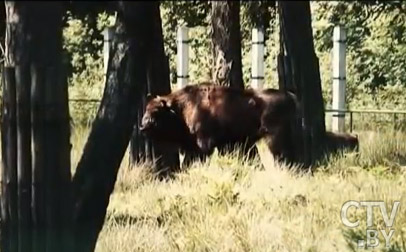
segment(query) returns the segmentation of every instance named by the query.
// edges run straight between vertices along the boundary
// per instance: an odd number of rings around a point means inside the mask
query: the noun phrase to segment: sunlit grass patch
[[[204,163],[195,162],[191,167],[176,174],[172,179],[160,181],[147,164],[129,166],[128,151],[122,162],[113,194],[111,195],[105,224],[98,241],[96,251],[270,251],[353,251],[350,247],[356,248],[357,239],[365,239],[366,217],[365,208],[349,212],[349,217],[360,219],[360,226],[354,229],[345,227],[340,218],[341,207],[347,200],[384,200],[390,209],[394,200],[400,200],[401,204],[394,226],[395,232],[392,238],[392,251],[402,251],[403,234],[406,224],[406,214],[403,204],[406,193],[406,176],[403,163],[406,156],[406,136],[399,132],[374,133],[370,132],[359,132],[360,152],[356,154],[347,152],[333,156],[323,165],[310,172],[276,162],[267,150],[263,142],[258,143],[261,158],[251,163],[235,153],[223,156],[216,153]],[[76,166],[88,134],[88,130],[84,129],[72,132],[72,166]],[[382,227],[383,221],[378,209],[374,212],[376,227]]]

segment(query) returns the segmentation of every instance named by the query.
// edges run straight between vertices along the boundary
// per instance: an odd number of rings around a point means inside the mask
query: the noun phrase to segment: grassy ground
[[[406,135],[397,132],[377,133],[363,131],[360,135],[361,149],[359,155],[350,154],[334,158],[328,163],[319,166],[312,175],[306,172],[296,172],[288,169],[282,164],[276,164],[260,143],[262,168],[260,162],[248,163],[236,157],[215,156],[203,164],[196,163],[192,168],[179,174],[174,180],[163,182],[157,181],[145,166],[129,168],[127,155],[123,161],[114,192],[111,197],[107,218],[96,248],[97,252],[112,251],[313,251],[353,251],[359,239],[365,239],[366,231],[366,208],[350,209],[349,214],[351,220],[358,216],[360,223],[359,227],[353,229],[345,227],[341,222],[340,215],[341,206],[348,200],[385,200],[390,215],[393,200],[399,200],[401,204],[393,227],[395,231],[391,240],[391,248],[385,248],[382,233],[380,237],[379,251],[405,251],[402,233],[406,226],[406,219],[404,201],[405,191]],[[75,146],[72,158],[74,166],[81,154],[81,149],[86,137],[87,131],[78,131],[73,133],[73,142]],[[382,218],[378,209],[374,209],[374,226],[382,227]]]

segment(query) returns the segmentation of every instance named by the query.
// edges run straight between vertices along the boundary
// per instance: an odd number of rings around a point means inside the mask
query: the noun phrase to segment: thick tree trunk
[[[130,139],[136,117],[136,113],[142,97],[146,88],[145,80],[147,52],[152,42],[149,38],[150,30],[145,24],[151,14],[150,9],[151,2],[125,2],[119,1],[115,35],[113,42],[106,85],[100,107],[96,118],[94,122],[75,175],[73,181],[75,204],[75,228],[77,245],[75,251],[93,251],[99,234],[102,229],[110,196],[114,187],[119,167]]]
[[[2,136],[2,170],[1,215],[1,251],[17,251],[18,247],[18,232],[17,199],[17,145],[16,122],[16,97],[14,67],[7,66],[3,70],[4,87],[3,91]]]
[[[4,118],[6,127],[3,132],[10,132],[10,125],[15,124],[16,137],[12,137],[6,133],[3,154],[6,158],[3,174],[10,179],[17,180],[17,194],[18,198],[16,210],[11,206],[7,207],[12,217],[15,210],[18,216],[18,249],[22,251],[63,250],[69,251],[68,228],[71,216],[69,191],[70,179],[70,144],[68,100],[66,79],[60,66],[62,45],[62,4],[57,2],[50,3],[6,2],[7,17],[6,42],[6,63],[7,67],[5,73],[6,86],[5,95],[6,110],[15,110],[10,116]],[[6,205],[15,201],[5,196]],[[17,245],[12,245],[3,251],[13,250]],[[5,236],[12,242],[14,238]],[[14,103],[15,109],[9,106]],[[11,118],[15,112],[15,119]],[[6,216],[9,220],[14,219]],[[13,81],[15,84],[13,92]],[[11,193],[5,192],[7,196]],[[6,182],[6,191],[8,186]]]
[[[31,141],[30,134],[30,116],[29,112],[30,96],[29,98],[30,84],[29,79],[24,73],[29,63],[28,37],[27,35],[29,19],[28,14],[28,7],[26,3],[14,2],[5,2],[7,18],[6,37],[6,53],[5,57],[6,61],[5,96],[6,109],[5,114],[12,112],[9,118],[5,117],[5,119],[13,120],[5,123],[8,130],[4,134],[7,142],[3,145],[5,149],[3,153],[9,153],[4,157],[6,160],[4,169],[6,184],[4,188],[5,202],[5,208],[9,209],[8,216],[4,216],[9,222],[4,223],[5,227],[4,230],[9,230],[4,239],[10,241],[9,245],[4,251],[11,251],[14,249],[25,251],[30,251],[31,237],[30,238],[31,224],[30,206],[31,198],[31,160],[30,145]],[[11,129],[10,126],[15,128]]]
[[[20,57],[16,59],[15,64],[16,96],[17,140],[17,164],[18,198],[19,237],[19,249],[22,251],[31,251],[32,229],[31,206],[31,175],[32,171],[31,162],[31,142],[30,93],[31,84],[29,71],[30,55],[28,36],[31,27],[29,13],[30,7],[26,4],[21,4],[19,16],[20,21],[23,25],[22,34],[15,34],[14,40],[23,40],[24,48],[15,48],[16,52],[18,51]]]
[[[32,57],[32,110],[31,114],[33,123],[32,130],[34,142],[33,149],[34,153],[33,196],[33,210],[35,233],[38,237],[35,244],[38,249],[44,248],[51,250],[71,251],[72,237],[71,233],[72,213],[70,148],[70,132],[68,98],[68,87],[65,69],[66,65],[62,64],[62,21],[63,7],[61,2],[53,2],[51,3],[36,3],[31,10],[33,14],[31,23],[36,24],[31,27],[33,36],[31,45]],[[45,206],[41,203],[45,200]]]
[[[31,251],[31,230],[32,226],[31,211],[31,140],[30,101],[30,85],[31,87],[28,64],[23,64],[21,65],[16,65],[15,72],[16,79],[17,119],[17,170],[18,192],[18,207],[19,229],[19,247],[23,251]]]
[[[165,53],[164,46],[162,26],[162,22],[160,14],[160,9],[159,2],[156,2],[152,5],[151,24],[152,45],[150,47],[150,52],[147,63],[147,79],[149,90],[152,95],[166,95],[171,93],[169,63],[169,59]],[[153,159],[156,170],[163,176],[167,175],[167,174],[180,168],[179,159],[179,154],[177,150],[168,146],[152,142],[151,141],[153,152]]]
[[[138,128],[140,124],[145,108],[146,95],[149,93],[153,95],[165,95],[171,92],[169,73],[169,66],[168,57],[165,55],[162,28],[162,23],[159,8],[159,2],[151,3],[151,12],[150,19],[144,21],[144,25],[150,27],[150,34],[152,43],[148,49],[148,55],[146,64],[147,68],[146,77],[148,88],[145,93],[138,114],[138,119],[134,127],[133,135],[131,141],[131,148],[132,162],[140,162],[144,161],[152,163],[155,167],[155,171],[164,177],[172,171],[179,169],[179,155],[178,151],[161,144],[153,142],[142,135]]]
[[[213,58],[212,80],[219,85],[224,85],[244,90],[245,86],[243,81],[242,68],[241,43],[240,18],[240,1],[212,1],[211,25]],[[185,157],[186,163],[185,167],[194,160],[199,160],[203,161],[206,159],[206,155],[199,155],[195,153],[186,153]],[[258,151],[255,146],[249,155],[251,157],[258,155]],[[250,149],[253,147],[247,144],[246,149]],[[248,155],[247,151],[243,150],[243,153]]]
[[[133,130],[130,142],[130,160],[129,165],[133,166],[139,164],[144,164],[148,162],[152,162],[153,158],[153,151],[151,147],[151,142],[140,132],[139,128],[143,115],[146,105],[146,101],[145,96],[149,93],[148,88],[148,84],[145,80],[147,88],[141,98],[139,106],[137,111],[136,118],[133,128]]]
[[[307,167],[317,161],[323,153],[324,149],[325,130],[324,111],[324,105],[321,90],[321,85],[318,60],[314,50],[313,37],[311,22],[310,6],[308,1],[294,1],[290,2],[278,1],[279,8],[281,35],[281,53],[278,58],[280,82],[280,88],[290,90],[297,94],[301,107],[300,117],[292,126],[296,135],[294,138],[299,140],[296,152],[297,156],[297,160],[303,163]]]
[[[220,85],[229,85],[227,86],[243,89],[244,87],[242,72],[241,47],[240,16],[240,1],[212,1],[211,25],[212,31],[213,68],[212,73],[214,82]]]

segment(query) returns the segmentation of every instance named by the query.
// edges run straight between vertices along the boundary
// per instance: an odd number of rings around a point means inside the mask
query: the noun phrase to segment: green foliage
[[[103,44],[102,45],[103,35],[99,32],[102,24],[106,25],[108,22],[109,15],[114,15],[114,4],[107,2],[74,2],[64,3],[68,12],[63,17],[65,27],[71,27],[73,22],[79,22],[82,27],[80,30],[76,29],[75,31],[82,34],[74,34],[77,36],[65,36],[65,37],[77,39],[71,46],[77,46],[70,50],[68,49],[69,54],[72,58],[74,52],[78,52],[83,57],[77,58],[72,70],[75,73],[83,71],[86,67],[85,58],[90,56],[96,60],[99,56],[99,52],[101,51]],[[77,23],[73,25],[77,25]]]
[[[206,28],[209,24],[209,16],[211,5],[209,1],[161,1],[161,14],[163,26],[163,34],[165,51],[169,56],[171,77],[170,79],[172,84],[176,83],[176,56],[177,52],[176,35],[178,26],[184,25],[191,28],[198,29],[196,33],[190,35],[201,35],[199,36],[190,36],[190,44],[195,57],[194,59],[191,59],[191,65],[197,64],[201,70],[207,69],[209,63],[206,63],[205,68],[202,69],[200,63],[200,57],[206,57],[210,55],[208,50],[209,46],[209,31],[206,31]],[[201,76],[202,72],[197,73],[197,76]],[[206,61],[209,59],[204,59],[202,60]]]
[[[88,23],[87,17],[83,20],[75,19],[68,12],[67,25],[63,31],[63,46],[70,58],[71,68],[68,81],[69,85],[69,95],[70,99],[100,99],[104,88],[103,57],[103,50],[102,52],[103,40],[102,31],[107,27],[112,25],[114,21],[114,17],[106,13],[102,13],[98,15],[96,26],[92,28]],[[70,102],[70,112],[75,124],[89,124],[93,119],[97,111],[98,103],[80,102]],[[91,34],[97,34],[100,36],[91,36]],[[95,51],[91,48],[97,48]]]
[[[406,15],[404,11],[406,4],[398,1],[386,2],[375,2],[371,1],[363,2],[353,2],[313,2],[314,35],[316,48],[320,59],[323,90],[326,95],[327,104],[331,104],[331,70],[329,71],[331,63],[332,33],[334,25],[339,24],[344,25],[347,32],[347,100],[350,108],[405,109],[404,96],[406,88],[406,74],[404,66],[405,62],[404,58],[406,47]]]
[[[312,12],[312,23],[316,53],[319,58],[323,97],[327,108],[331,108],[332,92],[331,65],[332,33],[335,24],[343,24],[347,32],[347,108],[406,109],[406,72],[404,56],[406,51],[406,3],[399,1],[364,1],[360,2],[348,1],[325,1],[321,2],[311,2]],[[103,91],[102,29],[114,23],[114,16],[111,8],[83,4],[66,15],[66,26],[64,30],[64,47],[71,58],[72,67],[69,81],[71,98],[100,99]],[[190,29],[190,72],[190,81],[194,83],[210,79],[212,62],[211,52],[210,21],[211,3],[206,1],[162,1],[161,12],[165,50],[170,60],[171,83],[176,84],[176,34],[178,25],[187,25]],[[251,68],[251,34],[252,28],[263,23],[266,35],[265,48],[265,86],[278,88],[277,57],[279,51],[279,27],[278,16],[273,7],[274,2],[260,1],[258,2],[241,2],[241,10],[240,14],[242,42],[243,79],[246,85],[250,84]],[[86,105],[71,105],[74,119],[77,115],[80,121],[87,121],[94,115],[98,104]],[[95,17],[95,12],[105,9],[109,12],[103,12]],[[87,116],[88,111],[94,111],[92,116]],[[90,7],[91,14],[85,14]]]
[[[273,31],[272,27],[271,22],[275,19],[276,15],[275,1],[241,1],[241,12],[240,10],[241,19],[240,17],[242,32],[242,37],[245,39],[249,39],[251,35],[250,31],[252,28],[261,27],[265,30],[265,40],[267,40],[270,35]]]

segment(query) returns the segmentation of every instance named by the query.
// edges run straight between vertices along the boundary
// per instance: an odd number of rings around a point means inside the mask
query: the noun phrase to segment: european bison
[[[271,139],[270,151],[277,156],[287,153],[286,126],[291,117],[295,115],[297,103],[293,94],[271,89],[260,91],[249,89],[243,90],[222,86],[214,85],[210,83],[203,83],[195,85],[190,85],[165,96],[150,97],[139,129],[146,135],[158,141],[170,143],[184,152],[200,156],[203,160],[205,156],[212,154],[216,146],[220,152],[229,151],[229,147],[240,145],[244,153],[253,156],[250,151],[258,140],[264,137]],[[186,157],[186,166],[193,160]]]

